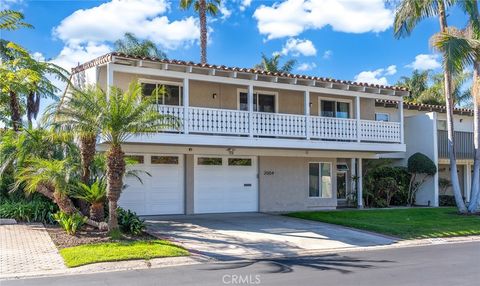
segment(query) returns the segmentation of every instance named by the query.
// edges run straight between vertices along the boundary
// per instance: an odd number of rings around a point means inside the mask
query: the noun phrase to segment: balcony
[[[473,159],[474,153],[474,136],[473,132],[465,132],[455,131],[455,141],[456,153],[457,159]],[[449,159],[448,152],[448,135],[447,131],[438,130],[437,141],[438,139],[438,155],[440,159]]]
[[[274,138],[278,141],[292,139],[314,142],[326,141],[332,143],[336,142],[341,143],[349,142],[393,144],[402,144],[401,122],[385,122],[366,120],[348,119],[288,114],[253,112],[235,110],[189,107],[186,115],[184,107],[159,105],[158,109],[162,114],[171,115],[179,119],[181,124],[178,129],[171,128],[162,131],[173,133],[205,135],[215,135],[225,137],[242,137],[265,138],[269,139]]]

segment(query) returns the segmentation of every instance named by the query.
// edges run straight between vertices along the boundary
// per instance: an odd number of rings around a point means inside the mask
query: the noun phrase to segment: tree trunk
[[[118,229],[118,222],[116,210],[117,210],[117,203],[120,196],[123,184],[122,180],[125,172],[125,167],[124,154],[122,150],[120,145],[112,145],[110,149],[107,154],[107,196],[109,203],[109,223],[108,221],[110,231]]]
[[[448,149],[450,162],[451,182],[453,192],[458,210],[461,213],[465,213],[467,210],[461,193],[457,170],[455,147],[453,113],[454,103],[452,95],[452,82],[451,71],[447,70],[447,68],[444,68],[444,84],[446,104],[447,122],[448,144]],[[438,1],[439,16],[440,32],[446,32],[447,26],[445,6],[443,1]]]
[[[82,174],[81,179],[82,183],[89,185],[90,179],[90,168],[95,156],[96,140],[96,135],[94,134],[92,135],[86,135],[80,138],[80,152],[81,156]]]
[[[206,65],[207,61],[207,29],[206,8],[206,0],[200,0],[199,3],[199,8],[200,28],[200,35],[201,55],[201,63]]]
[[[104,206],[103,202],[100,202],[96,203],[92,203],[90,207],[90,219],[94,220],[92,221],[102,222],[104,218]]]
[[[474,156],[473,175],[472,180],[470,202],[469,201],[468,211],[471,213],[475,213],[478,209],[480,193],[480,63],[478,60],[474,66],[474,73],[472,93],[473,96],[474,106]]]
[[[10,91],[10,103],[11,115],[12,127],[14,131],[18,131],[20,130],[21,122],[21,117],[20,106],[17,94],[13,91]]]
[[[68,214],[72,214],[77,212],[77,210],[74,205],[73,203],[67,195],[59,192],[55,192],[53,193],[54,201],[58,206],[60,210],[61,211]]]
[[[30,91],[27,97],[27,116],[28,122],[30,129],[32,126],[32,119],[34,116],[35,97],[34,93]]]

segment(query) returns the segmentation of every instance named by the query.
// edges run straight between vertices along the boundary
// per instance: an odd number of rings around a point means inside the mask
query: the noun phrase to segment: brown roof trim
[[[404,108],[411,110],[426,111],[434,111],[442,113],[446,113],[446,107],[441,105],[434,105],[417,103],[409,102],[404,102]],[[376,105],[379,106],[392,107],[396,107],[397,105],[397,101],[388,100],[380,99],[376,99]],[[454,111],[455,114],[462,115],[472,116],[475,114],[474,113],[473,109],[465,108],[455,108]]]
[[[138,57],[116,52],[112,52],[80,65],[72,69],[72,73],[74,74],[95,66],[102,65],[113,61],[113,57],[118,57],[137,60],[146,60],[160,63],[180,65],[204,68],[208,68],[226,71],[233,71],[263,75],[274,76],[289,78],[313,80],[330,83],[335,83],[366,87],[386,89],[397,91],[404,91],[408,92],[407,88],[392,86],[388,86],[358,82],[321,77],[286,73],[269,72],[257,69],[251,68],[229,67],[222,65],[203,64],[178,60],[160,59],[152,57]]]

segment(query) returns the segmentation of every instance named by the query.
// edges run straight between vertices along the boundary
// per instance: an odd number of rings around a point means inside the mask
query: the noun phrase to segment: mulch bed
[[[110,242],[117,241],[110,238],[108,235],[107,231],[101,231],[97,229],[90,226],[84,226],[81,230],[77,231],[76,236],[69,235],[60,227],[57,225],[45,225],[46,228],[55,245],[60,249],[82,245],[87,244]],[[134,237],[124,235],[124,240],[130,241],[135,240],[150,240],[155,238],[145,233],[143,235]]]

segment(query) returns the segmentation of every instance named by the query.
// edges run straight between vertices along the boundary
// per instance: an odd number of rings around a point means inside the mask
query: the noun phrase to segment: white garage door
[[[258,211],[258,186],[256,157],[222,156],[209,156],[195,156],[194,193],[194,209],[195,213],[211,213],[234,212],[251,212]]]
[[[159,155],[153,154],[151,155],[132,155],[131,157],[141,163],[128,167],[131,170],[147,171],[151,176],[143,172],[138,173],[142,180],[143,184],[136,178],[132,177],[126,177],[125,182],[127,188],[123,190],[118,204],[123,208],[133,210],[139,215],[181,214],[184,214],[184,161],[182,155]]]

